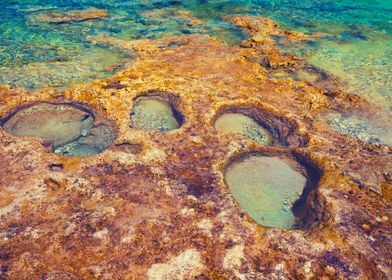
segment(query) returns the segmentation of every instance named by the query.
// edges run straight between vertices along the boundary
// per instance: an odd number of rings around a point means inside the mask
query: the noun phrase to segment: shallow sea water
[[[392,0],[365,1],[361,0],[326,1],[306,0],[302,1],[286,0],[253,1],[191,0],[186,1],[116,0],[109,1],[97,0],[74,1],[70,0],[45,1],[29,0],[5,0],[0,11],[0,83],[24,87],[30,90],[35,90],[44,87],[65,87],[80,82],[84,82],[110,75],[132,58],[109,47],[97,46],[87,40],[88,36],[105,35],[126,39],[155,38],[167,35],[177,35],[193,33],[207,33],[229,43],[237,43],[245,37],[240,30],[222,19],[226,15],[244,13],[271,17],[284,27],[307,32],[323,32],[331,35],[327,37],[314,44],[298,47],[296,51],[309,58],[312,62],[345,78],[351,85],[353,90],[365,95],[379,96],[375,102],[382,105],[386,99],[391,104],[389,93],[392,88],[389,69],[392,59]],[[36,18],[48,12],[64,12],[90,8],[106,9],[109,13],[107,17],[79,22],[56,24],[40,21]],[[205,21],[203,25],[190,26],[186,17],[174,11],[179,9],[187,11],[199,19]],[[372,69],[370,76],[364,77],[364,69]]]

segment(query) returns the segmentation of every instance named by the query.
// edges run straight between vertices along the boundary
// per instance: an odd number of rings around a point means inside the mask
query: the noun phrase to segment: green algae
[[[169,131],[174,130],[180,127],[180,123],[174,114],[176,114],[172,107],[170,103],[159,97],[153,96],[149,97],[139,97],[136,101],[131,114],[132,121],[134,127],[153,131],[155,130],[165,132]]]
[[[263,226],[289,229],[293,228],[296,223],[296,218],[292,210],[295,203],[300,197],[305,187],[307,179],[301,174],[293,169],[283,160],[277,157],[270,157],[259,154],[255,154],[232,163],[228,166],[225,177],[228,186],[232,194],[242,208],[258,223]]]
[[[272,141],[270,133],[251,118],[245,115],[238,113],[225,113],[218,117],[215,123],[215,128],[219,131],[226,133],[234,133],[239,134],[245,136],[250,139],[263,145],[269,145]]]
[[[51,147],[55,153],[72,156],[84,156],[96,154],[107,148],[114,140],[114,134],[111,128],[105,125],[94,126],[94,117],[91,113],[87,111],[68,104],[61,104],[39,103],[26,108],[21,109],[7,119],[2,125],[4,130],[13,135],[18,136],[25,136],[38,137],[42,138],[47,146]]]

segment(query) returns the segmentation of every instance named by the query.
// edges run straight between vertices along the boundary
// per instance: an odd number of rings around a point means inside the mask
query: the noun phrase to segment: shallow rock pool
[[[115,138],[114,131],[106,124],[94,125],[95,119],[91,112],[81,108],[68,104],[61,104],[39,103],[28,107],[20,109],[6,119],[2,125],[3,129],[9,133],[16,136],[26,136],[39,137],[44,140],[44,145],[48,147],[52,151],[59,154],[73,156],[85,156],[99,153],[111,145]]]
[[[276,157],[265,156],[261,154],[253,154],[245,158],[235,161],[228,166],[225,177],[227,185],[235,199],[244,210],[258,223],[264,226],[290,229],[293,228],[297,221],[292,209],[296,201],[301,197],[307,181],[306,177],[294,169],[287,163],[283,159]]]

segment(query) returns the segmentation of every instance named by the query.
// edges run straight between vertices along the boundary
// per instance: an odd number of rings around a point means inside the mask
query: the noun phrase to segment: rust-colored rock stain
[[[300,58],[284,55],[275,48],[273,35],[283,36],[287,41],[312,40],[311,36],[282,30],[270,20],[255,17],[239,16],[230,20],[250,33],[250,37],[239,46],[229,46],[207,35],[194,35],[127,42],[106,37],[90,39],[103,44],[112,44],[135,52],[135,60],[131,67],[108,79],[62,91],[50,90],[34,94],[7,87],[0,87],[0,118],[4,118],[18,107],[41,101],[83,104],[114,123],[118,132],[115,142],[102,153],[87,157],[68,157],[50,153],[39,138],[12,136],[0,128],[0,279],[160,279],[313,279],[388,279],[392,273],[391,179],[387,176],[392,170],[391,146],[362,142],[358,139],[330,130],[323,121],[323,113],[332,110],[373,111],[372,107],[359,97],[349,95],[339,89],[339,80],[331,75],[323,76],[322,84],[288,79],[275,79],[271,72],[308,67]],[[232,159],[249,152],[261,152],[268,155],[289,155],[320,170],[321,178],[308,195],[308,209],[301,230],[286,230],[263,227],[252,221],[232,197],[224,181],[225,169]],[[169,132],[147,131],[133,127],[130,115],[135,99],[150,92],[157,92],[171,102],[184,118],[180,128]],[[218,115],[226,111],[248,113],[259,122],[265,120],[284,145],[262,146],[241,135],[220,133],[215,130],[214,123]]]

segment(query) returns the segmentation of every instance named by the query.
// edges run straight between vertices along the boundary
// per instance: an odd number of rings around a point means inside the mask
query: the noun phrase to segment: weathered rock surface
[[[262,37],[240,46],[229,46],[207,36],[198,35],[129,42],[108,38],[96,38],[100,42],[134,50],[137,57],[132,66],[109,79],[59,92],[52,90],[33,94],[6,87],[0,87],[0,118],[5,117],[17,107],[40,101],[84,103],[103,112],[118,127],[118,136],[111,148],[91,157],[65,157],[48,152],[37,138],[15,137],[0,129],[0,279],[156,279],[158,273],[168,279],[285,279],[388,279],[392,273],[391,179],[391,146],[370,144],[328,129],[323,121],[323,114],[330,110],[373,111],[365,101],[340,91],[335,78],[326,76],[321,86],[291,79],[275,79],[269,76],[269,65],[260,63],[265,58],[273,68],[305,67],[300,59],[283,55],[273,47],[269,34],[280,32],[275,24],[268,24],[269,31],[258,35]],[[286,230],[263,227],[252,221],[233,199],[223,179],[225,168],[234,156],[251,151],[272,155],[292,154],[303,162],[317,166],[322,172],[318,186],[308,195],[308,214],[304,221],[303,230]],[[132,128],[130,114],[136,97],[153,91],[176,98],[169,99],[185,118],[179,129],[164,133]],[[217,115],[228,110],[245,113],[255,119],[265,118],[288,143],[287,147],[268,147],[260,145],[241,135],[218,133],[213,126]],[[257,28],[261,19],[241,17],[250,33]]]

